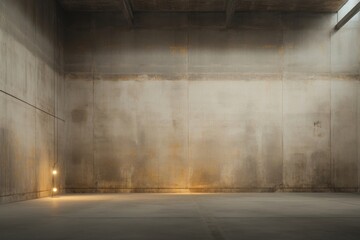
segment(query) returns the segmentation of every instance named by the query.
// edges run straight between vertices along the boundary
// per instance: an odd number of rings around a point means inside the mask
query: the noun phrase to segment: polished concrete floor
[[[0,239],[8,240],[17,239],[34,239],[38,240],[65,239],[96,239],[100,240],[113,239],[148,239],[165,240],[178,239],[184,240],[197,239],[213,239],[217,240],[226,239],[274,239],[278,240],[307,239],[345,240],[360,239],[360,194],[301,193],[243,193],[241,194],[118,194],[66,195],[53,198],[46,198],[22,202],[0,205]]]

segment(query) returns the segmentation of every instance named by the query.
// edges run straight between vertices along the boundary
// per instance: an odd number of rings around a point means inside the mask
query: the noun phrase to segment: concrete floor
[[[287,239],[337,239],[360,239],[360,194],[300,193],[243,193],[241,194],[120,194],[66,195],[53,198],[46,198],[9,204],[0,205],[0,239],[10,240],[15,239],[84,239],[88,240],[93,239],[182,239]]]

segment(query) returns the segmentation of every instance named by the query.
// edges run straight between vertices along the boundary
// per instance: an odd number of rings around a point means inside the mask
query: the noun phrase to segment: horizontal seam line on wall
[[[54,115],[45,111],[44,110],[33,105],[13,95],[2,90],[0,90],[0,92],[1,92],[20,101],[36,109],[41,111],[46,114],[64,122],[65,122],[65,120]]]

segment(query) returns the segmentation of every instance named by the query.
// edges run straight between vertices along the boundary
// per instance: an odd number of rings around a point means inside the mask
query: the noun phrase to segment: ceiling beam
[[[238,1],[235,0],[226,0],[226,27],[229,27],[231,25],[234,13],[235,13],[236,2]]]
[[[339,30],[340,29],[349,21],[358,13],[359,13],[360,9],[360,2],[348,12],[337,24],[335,27],[336,30]]]
[[[131,26],[133,25],[133,21],[134,17],[133,13],[129,0],[118,0],[119,5],[122,12],[129,26]]]

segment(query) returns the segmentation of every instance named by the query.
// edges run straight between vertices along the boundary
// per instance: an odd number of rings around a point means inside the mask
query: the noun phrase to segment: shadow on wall
[[[37,0],[33,1],[25,0],[5,0],[0,2],[2,17],[0,22],[0,26],[3,31],[6,32],[19,43],[53,68],[59,69],[59,61],[62,61],[63,56],[62,52],[62,22],[59,20],[63,14],[61,9],[56,1],[41,1]]]
[[[223,20],[215,13],[189,14],[161,14],[143,13],[138,15],[139,19],[131,29],[117,25],[121,21],[120,17],[112,13],[107,14],[97,13],[88,14],[84,13],[67,13],[65,28],[67,33],[65,39],[66,62],[65,67],[67,72],[81,73],[116,74],[155,74],[220,73],[269,73],[294,72],[328,73],[332,71],[331,60],[332,43],[329,36],[337,21],[337,14],[289,13],[237,13],[232,27],[228,29],[223,28]],[[334,44],[345,44],[335,39]],[[214,24],[214,19],[218,19],[218,24]]]

